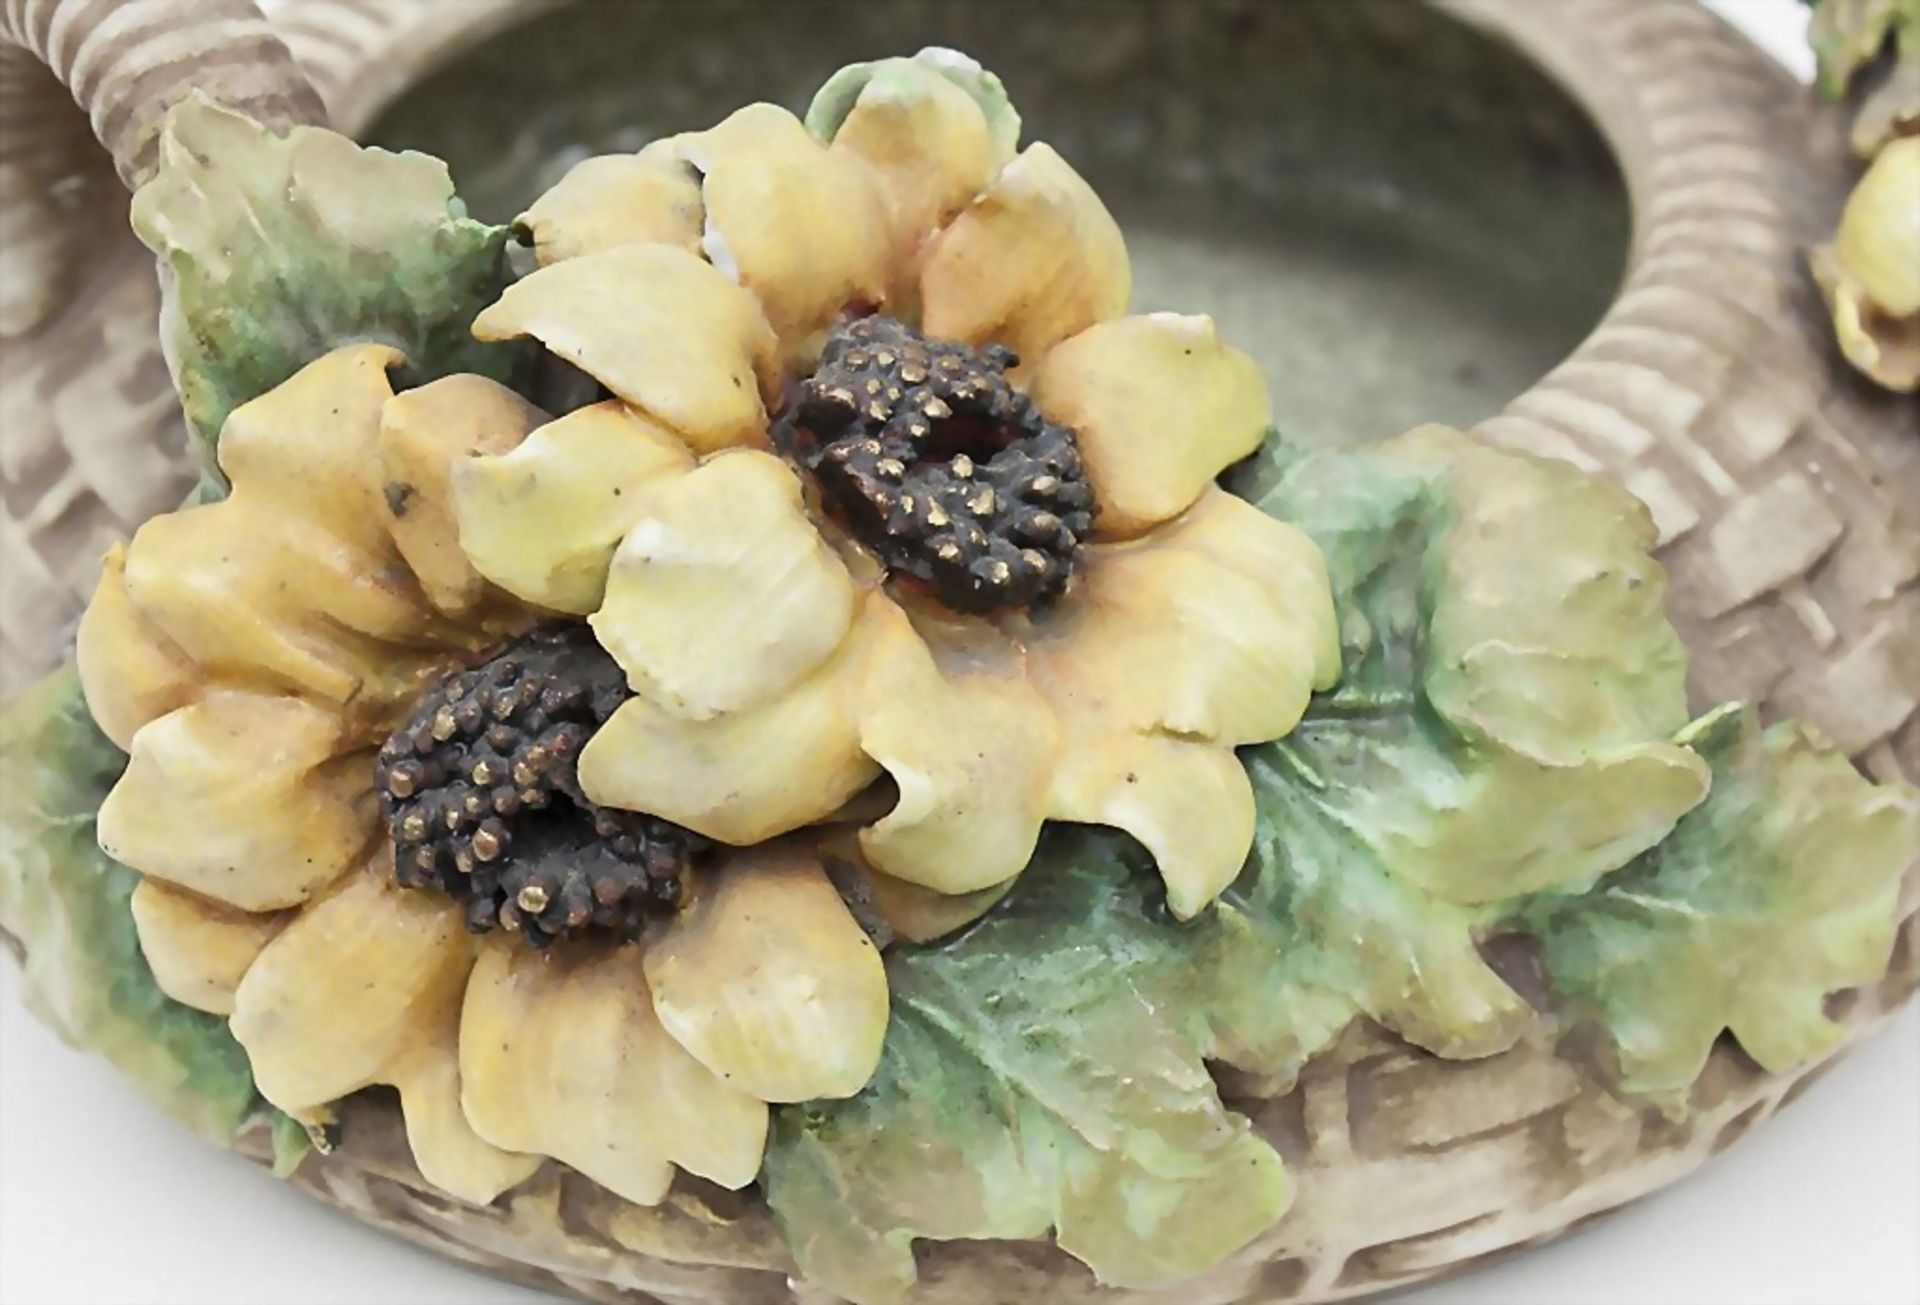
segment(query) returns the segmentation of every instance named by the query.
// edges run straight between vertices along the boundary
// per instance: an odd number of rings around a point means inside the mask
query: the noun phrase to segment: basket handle
[[[5,155],[40,155],[30,175],[47,178],[49,165],[85,166],[86,159],[50,160],[50,150],[72,154],[75,144],[88,144],[72,120],[82,114],[128,188],[135,187],[153,172],[164,113],[191,90],[199,90],[277,129],[327,121],[321,100],[252,0],[0,0],[0,122],[16,145],[0,146],[0,165],[11,161]],[[8,188],[23,179],[9,167]]]

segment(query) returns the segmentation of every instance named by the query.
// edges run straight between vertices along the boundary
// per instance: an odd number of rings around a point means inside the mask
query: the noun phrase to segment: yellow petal
[[[136,534],[125,560],[125,593],[143,615],[216,679],[247,686],[290,690],[345,705],[361,720],[378,719],[411,696],[433,659],[422,649],[458,638],[457,631],[429,607],[387,531],[378,446],[381,412],[392,394],[385,370],[398,356],[382,346],[351,346],[328,354],[276,389],[233,412],[223,435],[220,461],[234,483],[229,499],[155,518]]]
[[[222,690],[145,726],[134,736],[128,769],[100,807],[99,843],[110,856],[142,872],[243,910],[263,911],[296,905],[358,863],[377,831],[369,755],[353,752],[336,714],[298,699]]]
[[[869,868],[865,874],[873,908],[896,937],[918,944],[929,943],[952,934],[981,917],[1010,891],[1016,879],[963,895],[953,895],[937,892]]]
[[[648,148],[644,155],[667,153],[691,163],[700,173],[706,225],[702,247],[712,264],[757,296],[787,355],[804,352],[808,341],[854,302],[877,307],[886,297],[889,268],[895,253],[888,239],[885,203],[877,177],[856,154],[829,151],[788,111],[765,103],[745,106],[710,130],[671,138]]]
[[[1322,635],[1317,625],[1282,606],[1283,596],[1234,569],[1188,549],[1155,546],[1151,537],[1140,544],[1090,548],[1076,589],[1067,602],[1036,620],[1030,651],[1041,691],[1065,718],[1095,720],[1104,727],[1168,733],[1235,745],[1275,739],[1290,731],[1306,708],[1318,669]]]
[[[461,1034],[461,1081],[466,1114],[480,1134],[505,1149],[551,1155],[631,1202],[654,1205],[667,1194],[674,1165],[736,1190],[754,1181],[760,1166],[769,1119],[766,1104],[722,1080],[687,1053],[658,1022],[637,948],[576,943],[544,955],[510,939],[492,939],[484,946],[467,991]]]
[[[1330,690],[1341,679],[1342,655],[1338,618],[1325,557],[1311,538],[1296,526],[1270,516],[1244,500],[1219,488],[1208,488],[1190,510],[1153,535],[1154,547],[1190,550],[1254,579],[1291,622],[1306,630],[1313,650],[1312,688]]]
[[[1258,449],[1271,423],[1268,387],[1251,357],[1221,343],[1208,317],[1152,314],[1097,324],[1055,347],[1038,368],[1032,398],[1049,419],[1074,431],[1099,507],[1095,533],[1103,537],[1128,537],[1181,513],[1209,488],[1223,469]]]
[[[1189,512],[1132,544],[1094,546],[1066,603],[1030,623],[1028,647],[1036,684],[1060,717],[1064,737],[1051,814],[1057,818],[1112,825],[1127,831],[1154,852],[1175,913],[1186,918],[1202,908],[1239,873],[1252,842],[1254,809],[1250,784],[1231,746],[1282,737],[1296,725],[1313,690],[1336,680],[1340,662],[1335,615],[1323,560],[1308,537],[1218,490],[1209,490]]]
[[[126,549],[116,544],[103,561],[102,578],[78,626],[75,657],[89,710],[104,733],[124,751],[139,728],[190,701],[197,694],[200,672],[177,645],[142,615],[127,593],[124,574]]]
[[[694,255],[663,244],[626,245],[564,261],[537,271],[511,287],[476,319],[473,333],[483,341],[535,336],[553,353],[584,370],[621,397],[672,428],[698,453],[764,440],[766,417],[763,402],[777,399],[780,381],[775,337],[755,297]]]
[[[1830,306],[1837,341],[1843,354],[1854,367],[1882,386],[1897,393],[1910,393],[1920,388],[1920,313],[1904,318],[1888,317],[1869,299],[1858,282],[1841,273],[1829,246],[1814,250],[1812,267]]]
[[[686,476],[667,479],[640,490],[637,515],[612,564],[603,607],[590,620],[597,637],[627,673],[633,690],[670,715],[699,720],[760,705],[814,671],[843,643],[851,623],[857,594],[845,566],[806,514],[800,480],[782,459],[752,450],[717,456]]]
[[[1920,135],[1895,140],[1882,149],[1848,198],[1834,242],[1841,263],[1881,312],[1896,318],[1920,315]]]
[[[1879,384],[1898,393],[1920,390],[1920,137],[1908,137],[1885,145],[1848,199],[1834,241],[1811,252],[1811,268],[1829,304],[1839,345],[1850,363]]]
[[[652,813],[725,843],[750,845],[829,816],[873,780],[879,770],[859,748],[856,699],[876,622],[868,613],[877,600],[870,596],[840,649],[809,677],[761,706],[704,720],[678,718],[643,697],[631,698],[603,725],[580,755],[579,776],[588,798],[599,804]]]
[[[495,584],[526,601],[554,611],[586,616],[602,604],[614,551],[641,511],[640,488],[652,481],[692,469],[694,459],[670,430],[620,401],[612,400],[584,407],[540,427],[510,453],[467,460],[454,469],[452,489],[461,545],[475,569]]]
[[[630,244],[658,243],[698,254],[703,228],[703,210],[698,177],[691,167],[679,162],[621,154],[590,157],[577,164],[521,216],[518,223],[532,240],[537,261],[542,266]]]
[[[295,1116],[332,1102],[370,1084],[390,1081],[385,1074],[435,1032],[434,1017],[444,1012],[450,992],[458,996],[473,964],[474,946],[456,903],[441,894],[399,888],[392,880],[389,854],[375,857],[302,911],[262,952],[239,986],[230,1028],[247,1051],[262,1095]]]
[[[476,375],[454,375],[397,395],[384,406],[380,436],[383,507],[388,531],[430,601],[439,610],[451,616],[467,616],[486,599],[488,586],[461,550],[450,483],[457,467],[477,456],[503,454],[517,446],[546,416],[506,387]]]
[[[994,340],[1015,350],[1027,365],[1036,365],[1055,344],[1125,312],[1131,289],[1130,267],[1121,231],[1093,190],[1050,146],[1035,143],[1002,170],[991,186],[937,238],[928,254],[921,278],[922,328],[929,336],[981,343]]]
[[[391,549],[385,535],[377,465],[381,416],[393,393],[388,371],[405,360],[398,351],[386,345],[360,344],[338,348],[305,367],[277,387],[232,411],[221,432],[218,450],[220,466],[234,485],[234,495],[271,503],[325,525],[346,544],[370,555],[384,555]]]
[[[407,698],[417,664],[384,644],[378,635],[416,635],[420,612],[397,587],[404,570],[397,558],[385,567],[344,546],[337,536],[305,519],[257,510],[252,501],[235,498],[154,518],[138,530],[126,555],[125,586],[136,607],[214,678],[233,684],[296,692],[336,704],[357,703],[366,708]]]
[[[1047,789],[1059,748],[1058,730],[1047,704],[1028,682],[1026,668],[1005,637],[983,621],[953,621],[927,628],[944,655],[944,666],[901,609],[887,601],[879,606],[878,631],[864,682],[860,723],[862,749],[892,775],[900,797],[890,814],[861,833],[862,850],[874,869],[943,893],[968,894],[1011,880],[1030,860],[1047,812]]]
[[[886,198],[894,247],[912,257],[978,195],[1011,158],[1011,141],[995,141],[979,101],[949,78],[920,60],[894,59],[879,63],[832,137],[832,149],[856,154],[875,171]]]
[[[1176,917],[1186,920],[1201,911],[1238,876],[1250,851],[1255,830],[1255,804],[1250,782],[1238,758],[1230,750],[1180,738],[1089,732],[1072,740],[1053,789],[1053,815],[1059,819],[1112,826],[1130,834],[1151,852],[1166,886],[1169,905]]]
[[[236,911],[171,887],[158,880],[143,878],[131,895],[131,911],[143,953],[161,990],[176,1001],[211,1014],[232,1014],[235,991],[250,965],[286,922],[284,915],[257,915]]]
[[[423,1177],[434,1186],[464,1201],[482,1205],[532,1176],[544,1162],[541,1156],[499,1149],[481,1138],[466,1118],[461,1099],[459,1034],[464,988],[452,990],[438,1015],[422,1011],[419,1040],[382,1071],[399,1093],[409,1146]]]
[[[390,857],[382,854],[306,909],[267,946],[239,986],[230,1027],[248,1053],[257,1084],[268,1101],[301,1118],[363,1087],[384,1082],[399,1088],[409,1141],[423,1176],[464,1201],[485,1202],[529,1176],[539,1164],[538,1156],[507,1154],[477,1137],[458,1108],[457,1026],[475,949],[455,903],[437,894],[401,889],[392,882]]]
[[[645,969],[660,1023],[697,1059],[733,1086],[769,1103],[846,1098],[862,1090],[878,1065],[888,1021],[888,983],[878,950],[855,921],[814,856],[790,848],[764,848],[728,860],[708,879],[689,909],[645,953]]]

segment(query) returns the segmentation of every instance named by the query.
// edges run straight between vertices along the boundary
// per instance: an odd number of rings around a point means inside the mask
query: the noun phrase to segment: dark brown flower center
[[[576,774],[579,752],[627,696],[623,673],[582,624],[536,630],[479,665],[449,674],[424,696],[404,727],[386,741],[376,763],[376,786],[395,849],[396,878],[403,886],[440,889],[464,901],[470,929],[519,931],[535,947],[592,930],[632,939],[650,917],[671,912],[679,898],[682,874],[707,849],[703,838],[662,819],[596,805],[583,794]]]
[[[928,584],[942,602],[958,610],[981,612],[1042,604],[1063,592],[1097,508],[1071,432],[1049,422],[1004,374],[1019,361],[1010,350],[926,339],[898,319],[873,316],[847,321],[830,334],[820,362],[775,425],[774,439],[788,457],[813,474],[829,509],[894,572]]]

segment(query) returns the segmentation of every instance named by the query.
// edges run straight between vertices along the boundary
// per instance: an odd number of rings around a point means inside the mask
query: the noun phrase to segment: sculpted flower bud
[[[1830,306],[1841,350],[1855,367],[1887,388],[1908,393],[1920,388],[1920,136],[1909,136],[1889,143],[1880,152],[1847,201],[1834,242],[1813,251],[1813,269]]]

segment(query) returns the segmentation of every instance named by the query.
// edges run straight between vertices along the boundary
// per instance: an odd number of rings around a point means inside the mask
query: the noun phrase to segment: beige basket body
[[[1837,362],[1799,252],[1837,212],[1849,175],[1840,125],[1716,19],[1682,0],[1444,0],[1448,8],[1505,36],[1552,71],[1589,109],[1620,156],[1636,226],[1630,273],[1609,313],[1572,357],[1481,427],[1485,436],[1617,475],[1653,508],[1701,701],[1743,698],[1817,724],[1875,776],[1920,778],[1920,422],[1914,401],[1872,392]],[[1533,1044],[1478,1062],[1444,1062],[1382,1035],[1356,1030],[1281,1100],[1242,1103],[1300,1177],[1300,1201],[1272,1234],[1200,1280],[1163,1293],[1106,1291],[1050,1244],[933,1247],[923,1256],[924,1303],[1148,1301],[1194,1305],[1336,1299],[1417,1281],[1540,1240],[1682,1177],[1777,1108],[1818,1072],[1768,1077],[1727,1042],[1713,1054],[1692,1123],[1678,1126],[1622,1105],[1570,1063]],[[178,496],[188,479],[151,320],[156,301],[148,271],[116,227],[118,201],[102,190],[83,277],[68,267],[60,310],[13,334],[3,383],[5,647],[0,681],[14,686],[57,659],[103,543]],[[605,1301],[828,1301],[790,1282],[792,1267],[764,1208],[750,1199],[687,1190],[657,1212],[628,1206],[574,1175],[552,1172],[493,1208],[468,1208],[432,1191],[412,1168],[390,1104],[353,1102],[344,1149],[305,1163],[294,1181],[370,1223],[492,1272]],[[529,7],[511,0],[282,0],[272,18],[343,128],[362,127],[397,88]],[[1920,984],[1920,930],[1910,917],[1886,980],[1839,1003],[1856,1036],[1869,1031]]]

